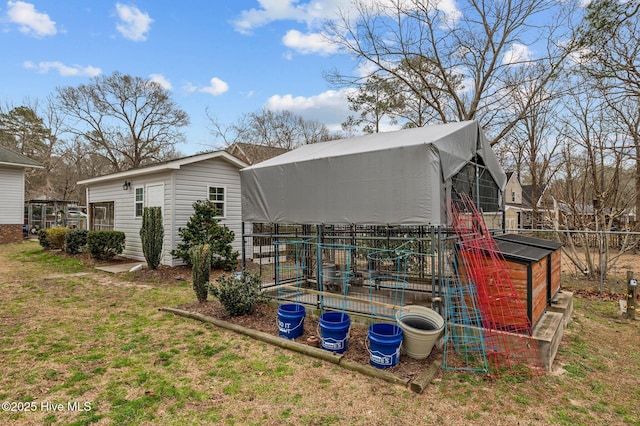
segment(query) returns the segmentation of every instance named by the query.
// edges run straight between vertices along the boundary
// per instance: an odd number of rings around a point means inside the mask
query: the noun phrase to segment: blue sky
[[[181,2],[164,0],[148,0],[130,2],[71,0],[0,0],[0,50],[3,56],[0,71],[0,101],[4,107],[22,105],[27,98],[43,100],[61,86],[76,86],[99,74],[108,75],[115,71],[156,80],[170,90],[174,101],[190,115],[191,124],[185,133],[189,142],[177,148],[187,155],[216,147],[205,113],[206,108],[224,124],[231,124],[242,115],[262,108],[287,109],[308,119],[316,119],[337,130],[348,114],[345,92],[330,87],[322,73],[335,67],[348,72],[355,65],[344,55],[338,53],[319,36],[321,22],[348,2],[339,0],[201,0]]]

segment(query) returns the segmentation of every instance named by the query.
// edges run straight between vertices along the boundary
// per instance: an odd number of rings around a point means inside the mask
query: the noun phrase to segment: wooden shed
[[[544,249],[549,251],[547,266],[547,305],[550,306],[560,290],[561,282],[561,262],[562,252],[561,247],[564,245],[560,242],[527,236],[516,234],[504,234],[493,237],[497,240],[509,241],[532,247]]]
[[[544,313],[547,306],[548,268],[551,250],[496,238],[496,243],[506,262],[506,267],[515,290],[522,301],[526,303],[528,317],[533,329]]]

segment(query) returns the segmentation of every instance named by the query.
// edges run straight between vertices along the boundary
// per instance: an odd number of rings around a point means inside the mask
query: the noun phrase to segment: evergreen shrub
[[[118,231],[103,231],[90,231],[87,235],[87,247],[90,252],[92,257],[99,260],[111,260],[117,255],[123,253],[125,241],[125,236],[124,232]]]

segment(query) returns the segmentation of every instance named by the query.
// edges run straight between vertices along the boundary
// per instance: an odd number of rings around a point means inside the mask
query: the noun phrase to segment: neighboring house
[[[80,181],[79,184],[87,185],[86,192],[89,230],[114,230],[123,231],[126,236],[125,248],[122,255],[140,261],[144,260],[139,233],[141,228],[143,207],[158,206],[162,207],[164,227],[164,238],[162,264],[172,266],[184,263],[179,259],[173,258],[170,253],[176,246],[179,241],[179,228],[184,227],[193,213],[192,203],[199,200],[211,200],[217,204],[222,212],[220,222],[234,232],[236,238],[233,243],[234,250],[241,251],[242,222],[241,211],[241,199],[239,170],[248,165],[226,151],[218,151],[195,155],[158,164]]]
[[[0,243],[9,243],[22,241],[23,237],[23,230],[25,211],[25,172],[27,168],[44,168],[41,164],[27,157],[4,148],[0,146],[0,181],[2,184],[0,187],[0,198],[2,201],[0,204]]]
[[[533,226],[535,213],[535,223],[537,228],[551,228],[555,227],[559,220],[559,209],[557,201],[549,193],[544,186],[534,198],[532,185],[522,185],[516,173],[511,172],[507,172],[507,183],[505,191],[505,223],[506,229],[531,229]]]
[[[253,165],[290,151],[288,149],[275,147],[271,147],[244,143],[235,143],[226,148],[226,151],[235,156],[249,165]]]
[[[596,230],[596,210],[593,204],[571,204],[563,202],[558,202],[558,222],[561,227],[568,229]],[[607,223],[611,223],[611,230],[616,231],[622,231],[632,229],[635,223],[636,217],[634,209],[616,210],[606,208],[600,213],[603,214]]]
[[[516,173],[512,172],[507,172],[507,182],[504,194],[505,200],[505,225],[506,229],[514,229],[531,228],[531,223],[532,208],[530,200],[523,196],[523,188]]]
[[[508,172],[505,193],[505,223],[506,229],[531,229],[533,225],[533,215],[536,214],[536,227],[551,229],[559,228],[570,229],[593,229],[595,221],[595,212],[593,204],[583,204],[567,203],[555,199],[545,187],[534,198],[532,185],[521,185],[516,173]],[[632,209],[621,212],[616,212],[612,225],[613,230],[620,230],[629,229],[635,221],[635,213]],[[610,209],[605,209],[604,214],[608,221],[611,214]]]

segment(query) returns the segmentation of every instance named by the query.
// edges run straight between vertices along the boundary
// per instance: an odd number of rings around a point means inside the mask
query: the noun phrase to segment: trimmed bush
[[[87,235],[87,246],[93,258],[100,260],[109,260],[117,255],[122,253],[124,249],[125,237],[124,232],[118,231],[90,231]]]
[[[233,250],[231,244],[234,239],[234,233],[225,226],[219,224],[216,218],[219,212],[216,208],[214,203],[210,201],[196,201],[193,205],[194,213],[184,228],[179,228],[179,233],[181,241],[171,253],[174,257],[182,259],[187,263],[192,264],[189,253],[190,248],[197,245],[208,244],[210,245],[213,258],[212,263],[213,268],[220,269],[227,271],[232,271],[236,269],[238,265],[238,259],[239,253]]]
[[[39,229],[38,232],[38,239],[39,243],[43,248],[48,249],[50,245],[48,240],[47,235],[46,229]]]
[[[46,234],[46,238],[48,242],[48,248],[53,249],[62,249],[64,246],[66,235],[69,229],[65,227],[56,227],[52,228],[45,229]]]
[[[264,297],[261,292],[261,276],[245,271],[239,275],[233,275],[229,276],[223,275],[217,279],[218,286],[210,285],[209,288],[210,293],[220,301],[229,315],[234,316],[238,316],[252,313],[256,305],[264,301]]]
[[[144,207],[142,225],[140,230],[140,234],[143,252],[146,261],[150,269],[155,270],[161,262],[161,258],[163,242],[164,232],[161,207]]]
[[[65,240],[65,251],[69,254],[78,254],[86,248],[87,242],[87,237],[88,231],[83,229],[71,229],[66,233]]]
[[[210,276],[211,264],[211,253],[210,246],[207,244],[194,246],[189,250],[190,258],[192,261],[192,272],[193,286],[198,302],[202,303],[207,300],[207,288]]]

